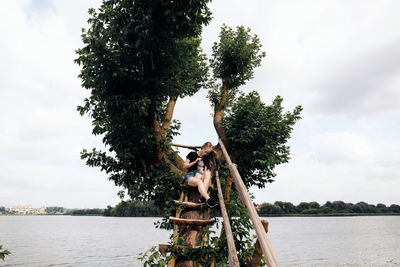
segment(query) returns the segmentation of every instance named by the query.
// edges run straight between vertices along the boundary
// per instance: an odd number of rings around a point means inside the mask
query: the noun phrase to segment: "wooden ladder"
[[[170,222],[174,223],[173,234],[173,241],[172,245],[166,244],[159,244],[159,250],[164,257],[167,252],[172,252],[172,257],[168,263],[168,267],[178,266],[196,266],[192,261],[177,262],[175,251],[187,249],[188,247],[195,248],[200,248],[201,242],[203,246],[209,244],[209,240],[208,231],[209,227],[215,223],[215,219],[210,219],[210,208],[204,203],[199,203],[200,195],[197,188],[186,185],[181,185],[181,192],[179,200],[173,200],[176,207],[176,213],[175,217],[169,217]],[[185,245],[178,244],[178,240],[180,237],[184,239]],[[215,265],[215,261],[212,261],[211,266]]]
[[[168,252],[179,249],[184,249],[190,247],[197,249],[199,241],[203,241],[203,244],[209,244],[209,239],[208,234],[202,236],[201,239],[192,236],[186,237],[185,233],[196,233],[201,235],[208,230],[209,226],[216,222],[210,218],[210,210],[205,203],[199,203],[200,195],[197,188],[184,185],[182,188],[180,199],[174,201],[176,207],[176,216],[168,219],[174,223],[173,240],[173,245],[160,244],[159,249],[163,256]],[[228,164],[230,172],[234,179],[235,185],[239,193],[240,198],[248,210],[251,221],[252,221],[258,237],[255,247],[255,251],[256,257],[252,258],[251,266],[258,266],[263,253],[268,267],[278,267],[280,266],[267,235],[268,229],[268,222],[260,219],[247,190],[236,167],[232,162],[228,153],[221,139],[218,140],[224,156]],[[234,267],[239,266],[239,263],[227,212],[225,207],[218,175],[218,171],[216,171],[216,180],[221,211],[224,226],[226,231],[229,255],[229,266]],[[176,263],[176,258],[174,254],[168,263],[168,267],[181,266],[197,266],[193,262],[187,263]],[[184,236],[186,244],[184,246],[177,244],[178,238]],[[196,149],[201,147],[193,146],[188,146],[173,144],[175,146]],[[203,213],[201,214],[197,213],[197,216],[192,216],[191,210]],[[211,266],[215,266],[215,262],[213,259]],[[189,196],[188,195],[188,190],[191,190]]]

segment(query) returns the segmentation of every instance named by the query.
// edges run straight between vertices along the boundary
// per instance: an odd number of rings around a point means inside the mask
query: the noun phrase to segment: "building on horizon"
[[[8,212],[17,214],[26,215],[42,215],[47,214],[45,208],[46,207],[36,208],[31,208],[33,207],[29,204],[27,205],[17,205],[11,206],[5,209],[8,211]]]

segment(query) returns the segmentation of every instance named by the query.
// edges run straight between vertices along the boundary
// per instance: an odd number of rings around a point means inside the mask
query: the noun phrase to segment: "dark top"
[[[197,153],[193,151],[188,154],[186,158],[190,160],[190,163],[194,161],[199,157]],[[203,157],[203,160],[205,167],[206,165],[208,169],[209,167],[209,159],[208,155],[207,155]],[[196,171],[198,167],[198,165],[197,163],[192,166],[188,168],[188,172]]]

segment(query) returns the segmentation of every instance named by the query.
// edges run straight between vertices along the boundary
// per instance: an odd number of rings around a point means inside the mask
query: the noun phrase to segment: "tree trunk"
[[[202,234],[207,226],[185,225],[181,225],[179,228],[179,236],[184,238],[185,245],[192,247],[199,246],[202,240]],[[207,214],[207,209],[203,210],[195,209],[185,209],[181,214],[180,218],[189,219],[209,219],[210,217],[208,213]],[[197,188],[192,187],[188,189],[188,201],[197,203],[201,196]],[[200,266],[198,262],[190,260],[180,261],[177,258],[176,267],[196,267]]]

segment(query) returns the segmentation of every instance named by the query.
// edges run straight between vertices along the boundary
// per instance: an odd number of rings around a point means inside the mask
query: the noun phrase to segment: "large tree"
[[[203,87],[209,90],[209,98],[214,110],[213,124],[218,135],[222,140],[237,165],[246,185],[262,187],[273,180],[275,166],[289,161],[289,148],[286,144],[295,123],[300,117],[301,107],[297,107],[291,112],[284,113],[281,99],[278,95],[270,106],[262,102],[259,94],[255,91],[245,94],[238,89],[253,77],[255,67],[259,66],[265,54],[261,49],[260,39],[244,27],[237,27],[235,31],[227,26],[222,27],[219,42],[214,43],[212,56],[208,64],[200,48],[202,27],[210,21],[211,15],[207,6],[208,0],[187,1],[155,0],[140,0],[130,1],[104,0],[98,11],[90,10],[89,28],[83,31],[82,38],[85,46],[77,51],[78,57],[76,61],[81,67],[82,86],[90,91],[90,95],[78,109],[82,115],[88,114],[92,120],[93,134],[101,137],[108,151],[84,150],[81,155],[88,165],[100,167],[117,186],[122,187],[132,200],[154,199],[156,205],[165,209],[165,215],[169,217],[172,200],[176,198],[184,173],[183,160],[171,146],[173,136],[179,133],[180,123],[172,119],[174,108],[180,98],[190,97]],[[221,164],[223,177],[227,175],[222,154],[217,153],[217,159]],[[231,184],[227,178],[225,195],[229,205]],[[241,210],[234,208],[237,198],[232,198],[230,209],[232,215]],[[209,65],[212,71],[212,78],[208,77]]]

